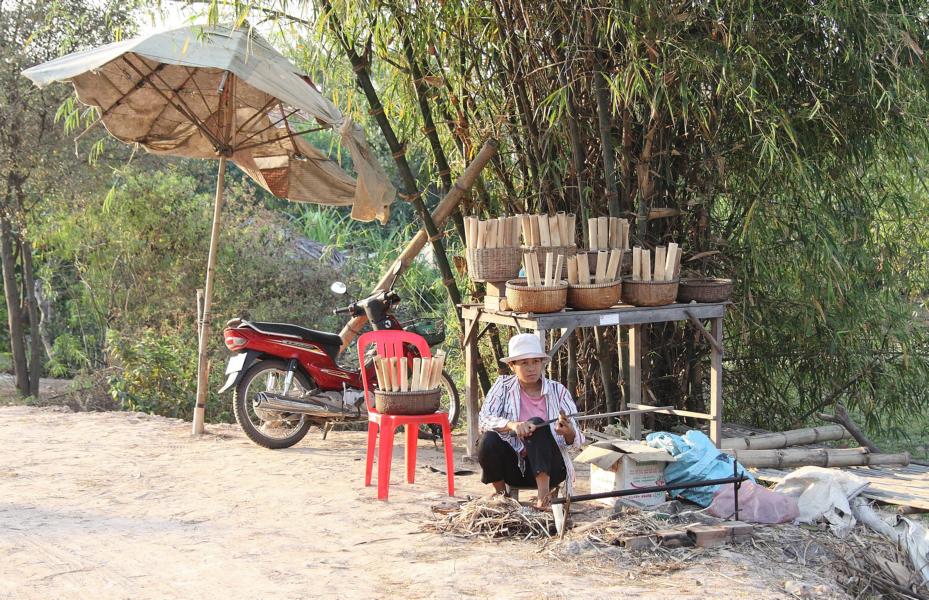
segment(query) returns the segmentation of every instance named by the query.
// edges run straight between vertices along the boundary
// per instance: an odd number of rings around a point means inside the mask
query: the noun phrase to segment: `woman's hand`
[[[508,424],[510,430],[519,437],[524,439],[531,436],[538,427],[534,424],[528,421],[518,422],[513,421]]]
[[[576,434],[575,430],[570,421],[563,411],[559,415],[559,419],[556,424],[555,431],[558,434],[562,436],[567,444],[573,444]]]

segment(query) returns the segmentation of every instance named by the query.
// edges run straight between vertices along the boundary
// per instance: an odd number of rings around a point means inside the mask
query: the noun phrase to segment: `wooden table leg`
[[[723,318],[711,318],[711,335],[716,341],[718,345],[711,348],[711,369],[710,380],[711,384],[709,413],[713,415],[713,419],[709,424],[709,436],[716,446],[720,446],[722,437],[721,433],[723,408],[722,379],[723,371],[722,366],[723,350]]]
[[[629,342],[628,348],[629,366],[629,391],[628,404],[637,405],[642,403],[642,325],[633,325],[628,328]],[[631,440],[640,440],[642,435],[642,419],[641,414],[634,414],[629,416],[629,434]]]
[[[478,399],[479,387],[476,369],[477,368],[478,346],[477,336],[471,335],[465,345],[465,397],[467,409],[467,447],[466,458],[477,460],[477,447],[479,436],[479,412]],[[465,331],[469,331],[473,325],[471,320],[464,319]]]

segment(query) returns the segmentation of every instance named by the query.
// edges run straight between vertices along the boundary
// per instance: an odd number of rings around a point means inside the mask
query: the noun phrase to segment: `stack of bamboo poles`
[[[432,390],[439,386],[446,356],[445,351],[439,350],[434,357],[421,358],[417,357],[412,359],[412,373],[409,372],[409,361],[403,357],[384,358],[380,357],[375,359],[375,368],[380,389],[389,392],[399,392]]]
[[[576,215],[560,212],[555,215],[531,215],[523,214],[518,216],[522,234],[523,246],[531,248],[542,247],[568,247],[575,246],[575,237]]]
[[[573,285],[583,285],[609,283],[618,280],[623,250],[615,248],[609,251],[597,251],[596,256],[595,267],[589,263],[589,253],[582,253],[568,257],[567,266],[568,284]]]
[[[588,218],[588,242],[590,251],[603,251],[616,249],[625,250],[630,249],[630,225],[628,220],[614,217]]]
[[[681,253],[678,244],[671,242],[667,248],[660,246],[655,249],[654,268],[650,250],[639,247],[632,248],[632,266],[631,281],[644,281],[669,282],[677,279],[680,267]]]
[[[476,217],[465,217],[465,241],[468,249],[505,248],[517,247],[520,245],[519,228],[521,219],[527,215],[503,217],[481,221]]]
[[[531,288],[542,286],[546,286],[550,287],[561,284],[560,274],[561,274],[564,262],[564,254],[558,254],[556,258],[551,252],[545,253],[545,266],[544,277],[540,274],[539,265],[539,258],[535,252],[531,252],[523,254],[523,265],[527,286]],[[570,259],[575,257],[569,257],[569,265]]]

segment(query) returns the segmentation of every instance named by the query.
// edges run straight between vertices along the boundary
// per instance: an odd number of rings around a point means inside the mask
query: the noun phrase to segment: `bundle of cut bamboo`
[[[632,271],[631,280],[636,281],[655,281],[659,282],[676,280],[679,274],[681,254],[677,243],[671,243],[667,248],[660,246],[655,249],[654,268],[652,266],[651,252],[647,249],[636,247],[632,249]]]
[[[560,212],[555,215],[519,215],[518,218],[521,226],[523,245],[530,248],[541,247],[570,247],[575,246],[575,237],[576,215]]]
[[[412,373],[409,372],[409,361],[405,358],[375,358],[375,368],[379,387],[382,391],[393,392],[401,392],[431,390],[437,388],[440,382],[446,356],[445,351],[439,350],[434,357],[418,358],[412,358]]]
[[[615,249],[626,250],[630,249],[630,225],[627,219],[613,217],[599,217],[588,219],[588,243],[590,251],[602,251]]]
[[[519,236],[519,218],[514,216],[481,221],[476,217],[465,217],[465,231],[466,253],[469,275],[473,281],[504,281],[518,275],[520,261]]]
[[[545,254],[545,266],[544,277],[540,274],[539,263],[539,258],[534,251],[523,255],[523,264],[527,285],[530,287],[561,285],[560,275],[564,264],[564,255],[560,254],[554,255],[550,252]],[[569,257],[569,260],[574,257]]]
[[[472,249],[519,247],[519,229],[520,217],[514,216],[509,217],[506,216],[482,221],[475,217],[465,217],[465,237],[466,247]]]
[[[567,268],[569,285],[578,285],[601,284],[616,281],[619,277],[619,273],[623,251],[619,248],[608,251],[600,251],[596,253],[595,265],[591,265],[589,259],[590,253],[581,253],[575,256],[568,257]]]

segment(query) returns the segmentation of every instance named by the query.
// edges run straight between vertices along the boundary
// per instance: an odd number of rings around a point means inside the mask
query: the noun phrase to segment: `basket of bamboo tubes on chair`
[[[654,268],[652,266],[651,250],[635,247],[632,252],[632,275],[623,279],[622,298],[625,303],[637,306],[662,306],[674,303],[678,292],[680,260],[680,250],[677,244],[671,243],[667,248],[659,247],[655,249]]]
[[[544,262],[546,254],[550,253],[554,256],[562,255],[566,258],[577,253],[575,238],[576,215],[559,212],[554,215],[519,215],[522,232],[523,246],[522,250],[523,254],[532,254],[537,257],[539,270],[544,269]],[[567,263],[563,263],[562,272],[554,271],[555,279],[564,279],[566,275],[564,269]]]
[[[407,358],[375,358],[375,369],[378,380],[378,387],[374,392],[376,411],[383,414],[404,415],[415,415],[430,414],[439,410],[441,395],[440,381],[446,353],[440,350],[431,358],[413,358],[412,363],[412,372],[408,372],[409,364]]]
[[[514,216],[481,221],[476,217],[466,217],[465,223],[466,256],[469,276],[474,282],[503,281],[516,277],[519,272],[522,255],[519,245],[519,218]]]
[[[563,309],[566,305],[568,285],[561,279],[555,275],[561,271],[564,260],[564,255],[554,256],[549,252],[545,259],[545,271],[543,277],[539,271],[538,258],[532,253],[526,253],[523,261],[526,278],[513,279],[506,282],[506,299],[510,310],[515,312],[536,313],[546,313],[557,312]]]

